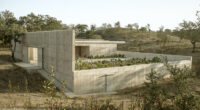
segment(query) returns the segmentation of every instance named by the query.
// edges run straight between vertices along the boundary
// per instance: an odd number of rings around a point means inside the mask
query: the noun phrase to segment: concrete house
[[[75,57],[86,57],[92,55],[101,55],[124,54],[128,58],[134,57],[135,58],[145,58],[149,59],[155,56],[157,56],[161,58],[166,57],[169,61],[170,64],[180,67],[186,66],[191,67],[192,57],[188,56],[170,55],[159,54],[145,53],[134,52],[120,51],[117,50],[117,44],[122,44],[126,42],[122,41],[117,41],[95,40],[91,40],[75,39],[75,32],[72,30],[59,30],[55,31],[27,32],[24,36],[20,37],[21,43],[17,43],[16,46],[15,57],[21,60],[21,62],[15,64],[22,67],[29,69],[35,69],[45,77],[48,78],[50,66],[54,66],[54,74],[55,84],[58,88],[61,87],[61,82],[66,80],[66,87],[65,92],[68,93],[79,94],[83,94],[101,92],[113,92],[119,89],[122,89],[127,87],[131,87],[136,85],[141,84],[145,81],[145,75],[149,73],[153,67],[157,71],[158,71],[167,76],[169,73],[166,69],[163,63],[142,64],[126,66],[118,67],[101,68],[85,70],[75,70],[75,64],[76,62]]]

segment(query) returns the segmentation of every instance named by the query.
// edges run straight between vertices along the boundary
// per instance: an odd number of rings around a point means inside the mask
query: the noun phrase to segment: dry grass
[[[42,83],[45,79],[38,74],[39,73],[32,74],[28,74],[27,71],[21,68],[14,65],[11,59],[10,55],[10,51],[5,49],[1,49],[0,54],[0,109],[5,109],[5,107],[8,109],[17,109],[21,110],[24,106],[25,102],[26,104],[28,100],[31,99],[31,103],[36,107],[37,106],[44,101],[45,101],[44,94],[41,93]],[[26,93],[25,86],[26,88],[26,79],[28,83],[28,89],[30,93]],[[11,86],[9,86],[9,81],[10,83]]]
[[[40,92],[41,86],[42,88],[42,83],[45,79],[38,74],[39,73],[32,74],[28,74],[27,71],[21,68],[14,65],[9,55],[10,55],[10,51],[0,51],[0,84],[0,92],[6,92],[8,89],[8,85],[9,79],[12,85],[14,90],[19,91],[17,92],[24,91],[25,89],[25,79],[26,81],[27,79],[30,92]]]

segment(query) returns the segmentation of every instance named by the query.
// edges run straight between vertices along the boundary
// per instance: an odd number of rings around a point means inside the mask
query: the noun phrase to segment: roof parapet
[[[114,41],[104,40],[100,40],[86,39],[88,40],[82,39],[76,39],[75,42],[77,44],[123,44],[126,42],[124,41]]]

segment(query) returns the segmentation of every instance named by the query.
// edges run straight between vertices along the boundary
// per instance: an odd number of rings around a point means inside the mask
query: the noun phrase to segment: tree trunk
[[[14,47],[13,48],[11,47],[12,52],[12,56],[11,56],[13,61],[15,62],[15,55],[14,55],[16,48],[16,41],[14,39]],[[12,45],[11,44],[11,46],[12,46]]]
[[[12,60],[15,61],[14,52],[12,52]]]
[[[12,39],[11,42],[11,52],[12,52],[11,56],[13,61],[15,62],[15,54],[14,56],[16,48],[16,43],[17,41],[13,33],[12,37],[13,35],[14,46],[12,43]]]
[[[192,52],[193,53],[195,53],[196,43],[195,41],[191,41],[193,47]]]

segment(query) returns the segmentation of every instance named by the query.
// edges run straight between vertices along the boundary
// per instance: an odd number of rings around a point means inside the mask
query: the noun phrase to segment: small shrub
[[[148,74],[146,78],[149,81],[145,83],[145,87],[146,87],[144,95],[144,109],[147,110],[147,109],[154,110],[154,109],[157,110],[163,110],[165,109],[164,104],[164,103],[167,99],[166,98],[166,94],[164,89],[159,86],[158,81],[162,79],[162,78],[157,72],[153,71],[153,68],[149,74]]]
[[[11,81],[12,80],[9,80],[8,85],[8,92],[13,92],[14,91],[13,88]]]
[[[29,93],[28,85],[28,81],[29,80],[25,79],[25,92],[28,93]]]
[[[110,55],[108,56],[103,55],[89,56],[86,58],[90,59],[95,59],[108,58],[126,58],[124,54],[112,54],[114,55]]]
[[[161,59],[160,58],[156,56],[157,57],[153,57],[151,61],[152,62],[161,62]]]
[[[175,89],[174,96],[173,94],[172,99],[174,103],[176,109],[181,110],[199,110],[200,106],[199,104],[200,102],[200,97],[196,95],[195,94],[190,92],[190,91],[188,83],[188,79],[192,76],[196,74],[192,72],[190,68],[184,67],[183,69],[179,68],[176,66],[167,65],[168,70],[170,71],[171,77],[172,78],[174,82]]]
[[[47,104],[48,108],[53,109],[55,106],[55,102],[54,104],[55,100],[56,92],[56,88],[54,84],[54,67],[53,66],[49,67],[51,68],[49,78],[49,80],[45,81],[44,80],[43,86],[45,95],[46,95],[50,98],[47,98],[45,103]]]
[[[106,103],[102,105],[101,106],[99,110],[118,110],[115,105],[111,104],[111,100],[106,100]]]

